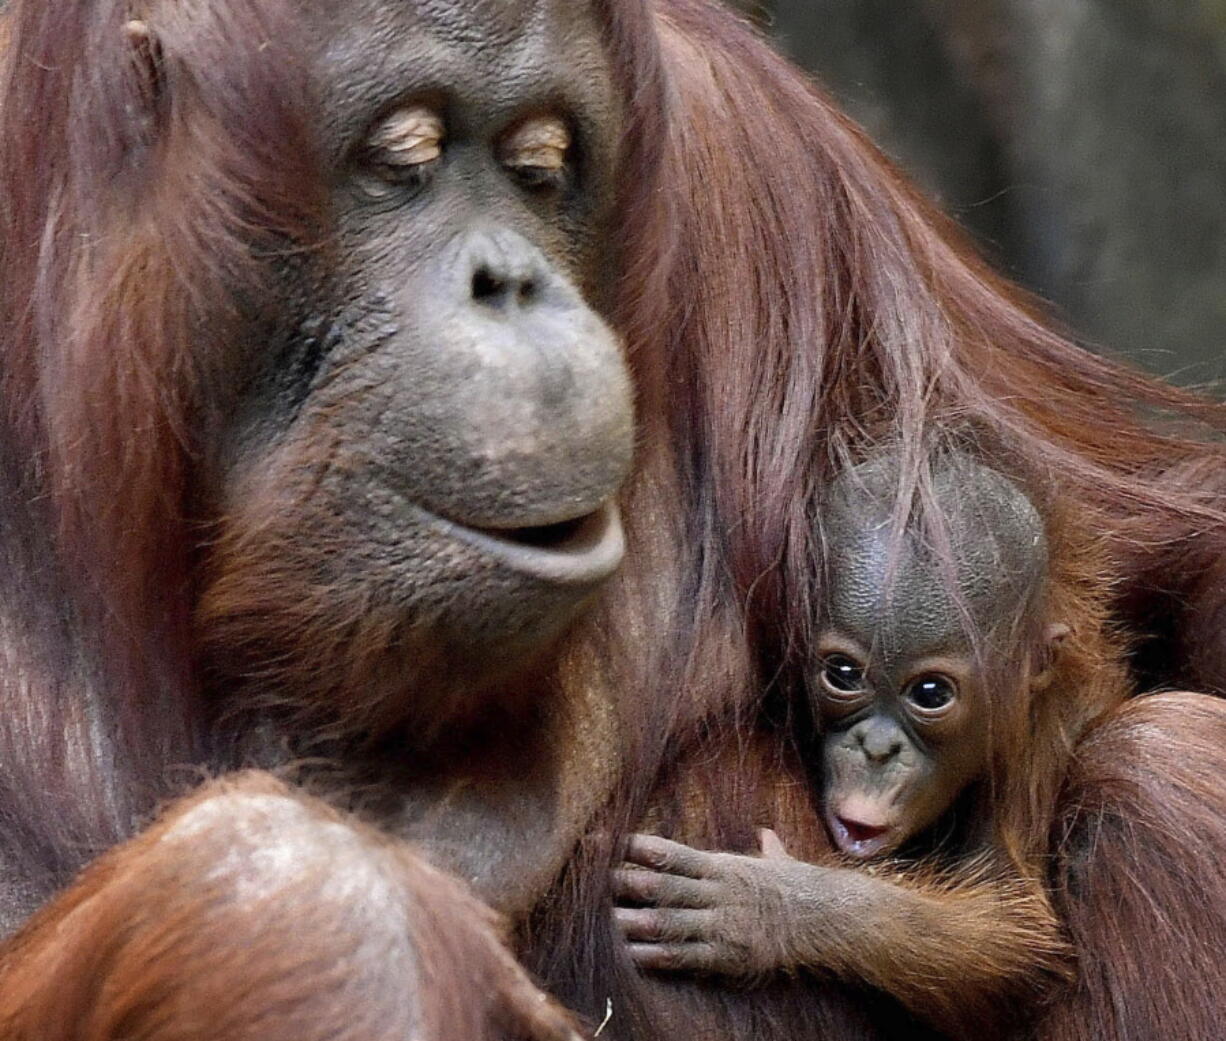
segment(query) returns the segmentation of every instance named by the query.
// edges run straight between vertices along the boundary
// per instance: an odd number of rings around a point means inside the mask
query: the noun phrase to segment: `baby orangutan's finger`
[[[777,833],[773,829],[763,828],[759,830],[760,851],[763,857],[769,859],[793,859],[787,850]]]
[[[624,858],[627,862],[660,871],[696,879],[706,877],[710,874],[713,855],[686,845],[656,836],[634,834],[628,841]]]
[[[717,971],[721,960],[718,956],[718,950],[713,944],[699,943],[657,944],[641,943],[628,945],[627,949],[636,967],[643,971],[708,973]]]
[[[656,943],[669,943],[677,941],[691,941],[705,938],[710,932],[714,924],[714,912],[709,910],[626,908],[614,908],[614,921],[622,935],[627,941],[644,941]]]
[[[638,868],[616,869],[612,874],[612,888],[615,901],[660,906],[691,908],[703,908],[712,906],[715,900],[717,887],[711,882],[681,877]]]

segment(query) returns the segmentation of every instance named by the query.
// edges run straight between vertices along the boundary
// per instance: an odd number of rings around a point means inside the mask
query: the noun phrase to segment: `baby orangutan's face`
[[[899,453],[886,453],[839,475],[830,485],[822,511],[824,619],[816,651],[817,674],[811,678],[822,722],[826,820],[836,845],[847,855],[865,859],[890,853],[935,823],[970,785],[987,774],[992,707],[1013,696],[1026,697],[1034,682],[1032,654],[1018,645],[1026,615],[1040,600],[1049,567],[1044,522],[1019,486],[967,456],[952,452],[933,463],[930,502],[908,520],[899,538],[895,518],[903,464]],[[982,663],[1006,666],[1016,691],[989,689]]]
[[[825,732],[823,748],[825,819],[834,842],[847,855],[863,859],[889,854],[936,822],[972,782],[984,774],[987,767],[987,706],[981,681],[967,648],[917,656],[878,655],[872,660],[852,634],[829,629],[821,642],[818,701]]]

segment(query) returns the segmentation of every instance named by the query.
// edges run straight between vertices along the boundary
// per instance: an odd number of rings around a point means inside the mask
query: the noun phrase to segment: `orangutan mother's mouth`
[[[518,572],[557,586],[578,587],[594,586],[613,574],[624,556],[625,540],[618,506],[612,500],[592,512],[576,518],[540,526],[499,529],[486,527],[478,527],[443,521],[451,535]]]

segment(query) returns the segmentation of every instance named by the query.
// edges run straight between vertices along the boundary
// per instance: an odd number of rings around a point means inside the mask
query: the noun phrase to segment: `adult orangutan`
[[[1223,449],[1195,424],[1223,424],[1218,408],[1090,357],[1050,332],[970,258],[856,132],[802,78],[724,11],[703,0],[16,0],[0,80],[0,847],[4,908],[12,925],[45,907],[0,961],[0,1006],[10,1029],[98,1041],[136,1029],[18,1019],[21,1010],[140,989],[140,1037],[313,1040],[335,1019],[281,1020],[305,996],[332,995],[320,1008],[361,1009],[395,979],[381,955],[329,960],[334,931],[310,926],[314,909],[356,864],[296,871],[296,857],[258,859],[261,898],[284,935],[261,934],[259,974],[245,962],[224,903],[247,894],[253,797],[274,819],[302,822],[294,792],[272,792],[258,773],[203,792],[172,843],[138,834],[158,799],[185,790],[200,771],[297,763],[296,778],[466,883],[520,926],[519,952],[570,1006],[595,1019],[612,1010],[602,1037],[863,1037],[918,1030],[902,1012],[830,984],[736,993],[641,979],[618,957],[608,924],[607,877],[618,835],[645,825],[695,844],[748,849],[750,821],[776,822],[790,850],[814,860],[825,852],[815,806],[790,734],[789,665],[805,658],[814,496],[864,437],[918,445],[933,420],[968,414],[1060,473],[1111,546],[1126,576],[1117,610],[1140,618],[1157,603],[1170,607],[1138,665],[1149,678],[1222,688]],[[1092,798],[1120,810],[1152,907],[1198,908],[1213,867],[1178,873],[1170,857],[1165,787],[1146,781],[1152,764],[1201,754],[1176,705],[1157,726],[1108,729],[1084,767],[1085,796],[1067,806],[1071,835]],[[1102,957],[1086,993],[1053,1009],[1050,1037],[1123,1023],[1118,1037],[1143,1037],[1146,1009],[1169,1009],[1165,1037],[1215,1019],[1221,997],[1156,950],[1157,969],[1113,961],[1101,915],[1085,914],[1085,949]],[[1076,876],[1141,923],[1147,911],[1136,891],[1123,891],[1120,844],[1096,836]],[[141,888],[143,922],[166,921],[174,944],[113,958],[129,937],[125,880],[175,878]],[[237,993],[268,1017],[218,1026],[191,995]],[[468,987],[428,945],[404,958],[441,968],[419,984],[462,1002]],[[358,887],[354,915],[395,918],[378,886]],[[639,448],[631,461],[630,387],[615,332],[633,369]],[[333,819],[286,831],[309,854]],[[100,952],[79,988],[78,961],[55,961],[68,948]],[[157,957],[189,937],[215,958]],[[115,847],[97,871],[56,897],[85,861]],[[620,556],[619,494],[629,564],[601,591]],[[190,894],[199,880],[220,891],[222,905]]]

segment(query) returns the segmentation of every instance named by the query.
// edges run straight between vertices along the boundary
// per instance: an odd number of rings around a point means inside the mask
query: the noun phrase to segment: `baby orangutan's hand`
[[[626,941],[631,958],[639,969],[722,975],[746,979],[796,967],[786,926],[788,892],[811,887],[814,867],[790,857],[773,831],[761,831],[762,854],[756,857],[698,850],[674,841],[647,835],[632,835],[626,849],[627,866],[614,872],[615,923]]]

